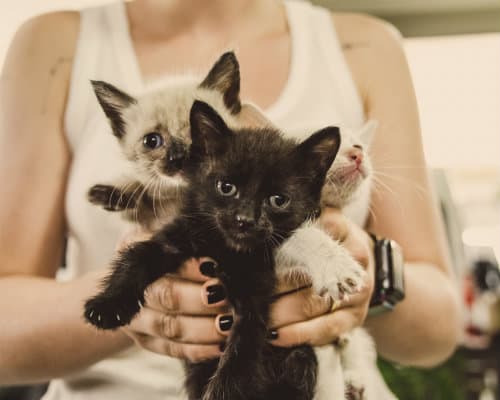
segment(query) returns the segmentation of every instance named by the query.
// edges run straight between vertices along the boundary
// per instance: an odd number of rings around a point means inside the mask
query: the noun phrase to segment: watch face
[[[404,297],[404,261],[401,249],[399,245],[395,242],[391,240],[389,248],[390,254],[389,258],[391,261],[392,288],[393,292],[391,296],[396,302],[402,300]]]
[[[401,249],[397,243],[386,239],[376,240],[375,247],[375,260],[376,264],[375,279],[375,285],[373,294],[370,305],[370,314],[372,315],[391,309],[400,301],[404,298],[404,262]]]

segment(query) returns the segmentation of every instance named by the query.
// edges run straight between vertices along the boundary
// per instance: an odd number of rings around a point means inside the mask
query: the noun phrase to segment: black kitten
[[[330,127],[315,133],[300,144],[284,138],[273,128],[231,130],[217,113],[206,103],[195,101],[190,113],[192,143],[185,173],[187,183],[180,215],[171,223],[165,226],[149,240],[136,243],[122,252],[114,262],[112,271],[105,281],[102,292],[85,303],[85,318],[100,329],[113,329],[126,324],[139,312],[146,287],[166,273],[174,273],[184,261],[192,257],[208,256],[218,261],[217,274],[226,288],[228,301],[235,307],[235,322],[224,353],[220,359],[187,365],[187,389],[191,399],[250,399],[312,399],[315,385],[316,360],[311,347],[303,346],[292,349],[277,349],[267,344],[267,330],[270,306],[275,285],[274,252],[305,220],[317,212],[323,183],[340,145],[338,128]]]

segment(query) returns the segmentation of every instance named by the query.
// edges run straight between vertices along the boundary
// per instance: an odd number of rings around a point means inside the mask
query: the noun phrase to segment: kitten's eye
[[[147,134],[143,137],[143,146],[151,150],[156,149],[162,146],[164,142],[164,141],[163,137],[158,133],[156,132],[152,132]]]
[[[222,196],[226,196],[228,197],[233,196],[235,195],[237,191],[237,187],[233,184],[228,182],[222,181],[217,181],[216,185],[217,189],[217,190]]]
[[[363,147],[360,145],[355,144],[354,146],[353,144],[353,147],[358,149],[363,150]]]
[[[269,197],[269,201],[270,205],[274,208],[281,209],[285,209],[290,203],[290,198],[286,196],[282,195],[273,195]]]

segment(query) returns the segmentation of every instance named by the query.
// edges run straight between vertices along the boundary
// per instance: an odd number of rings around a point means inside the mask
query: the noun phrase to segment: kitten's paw
[[[119,188],[109,185],[104,185],[98,184],[91,187],[89,191],[87,196],[89,201],[93,204],[101,206],[108,211],[120,211],[126,208],[123,203],[125,199],[123,193]]]
[[[336,268],[335,271],[330,272],[327,277],[322,280],[313,279],[313,286],[317,292],[323,294],[327,293],[335,300],[347,300],[350,296],[355,294],[362,290],[365,285],[365,272],[361,266],[353,260],[349,265],[342,268]]]
[[[306,267],[298,266],[294,266],[283,269],[277,271],[277,276],[278,280],[286,284],[287,287],[302,287],[313,284],[313,280],[311,275]]]
[[[127,325],[139,311],[142,304],[139,300],[124,299],[120,297],[110,297],[103,295],[99,295],[85,302],[84,318],[90,323],[100,329],[115,329],[121,326]]]
[[[365,389],[363,385],[359,383],[351,382],[353,381],[346,380],[345,395],[345,399],[348,400],[366,400]]]

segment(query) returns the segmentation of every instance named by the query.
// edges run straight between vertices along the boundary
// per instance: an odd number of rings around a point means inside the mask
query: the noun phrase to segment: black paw
[[[99,184],[91,187],[89,191],[87,196],[89,201],[93,204],[101,206],[106,210],[111,211],[119,211],[123,210],[128,207],[133,207],[135,204],[128,204],[131,203],[131,199],[126,199],[123,192],[118,188],[113,186],[107,185],[103,185]]]
[[[100,329],[115,329],[121,326],[127,325],[140,310],[141,301],[136,299],[124,299],[117,297],[108,297],[104,295],[99,295],[85,302],[84,318],[90,323]]]

